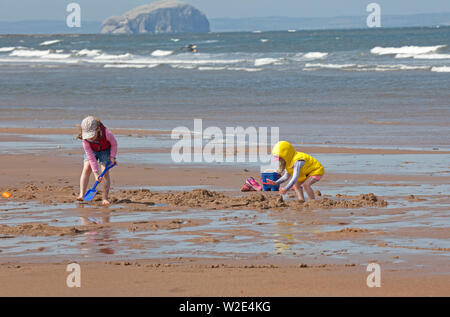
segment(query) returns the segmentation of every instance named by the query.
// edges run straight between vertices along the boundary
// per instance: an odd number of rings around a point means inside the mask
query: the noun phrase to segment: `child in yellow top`
[[[280,188],[280,194],[283,195],[292,187],[294,188],[300,201],[305,202],[303,187],[307,193],[309,198],[313,200],[315,199],[314,191],[312,190],[311,186],[322,178],[324,174],[324,169],[320,162],[308,154],[300,152],[296,152],[291,144],[285,141],[281,141],[276,144],[272,150],[272,152],[275,161],[279,161],[279,172],[285,171],[283,176],[275,182],[275,181],[267,180],[272,185],[278,185],[288,180],[290,176],[292,176],[290,181],[286,187]]]

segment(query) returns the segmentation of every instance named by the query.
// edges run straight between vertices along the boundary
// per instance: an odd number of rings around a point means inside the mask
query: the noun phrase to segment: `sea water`
[[[399,147],[410,146],[427,149],[449,146],[450,27],[430,28],[415,28],[261,32],[155,35],[0,35],[0,123],[2,127],[72,127],[88,114],[97,114],[109,127],[160,130],[171,130],[179,126],[193,127],[193,119],[202,118],[204,126],[280,127],[280,137],[297,144],[337,144]],[[187,52],[184,48],[191,43],[198,45],[198,54]]]

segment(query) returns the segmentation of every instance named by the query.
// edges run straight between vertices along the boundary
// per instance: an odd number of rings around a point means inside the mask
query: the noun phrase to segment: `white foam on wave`
[[[16,47],[2,47],[1,49],[0,47],[0,52],[10,52],[16,49]]]
[[[432,67],[431,70],[433,72],[439,72],[446,73],[450,72],[450,67],[448,66],[441,66],[439,67]]]
[[[370,52],[373,54],[378,55],[386,55],[407,54],[413,56],[415,55],[432,53],[444,47],[446,47],[446,45],[439,45],[435,46],[414,46],[392,47],[376,47],[372,48]]]
[[[92,57],[99,56],[101,51],[102,50],[96,49],[91,50],[87,49],[81,49],[83,50],[75,51],[75,55],[80,56]]]
[[[196,43],[200,44],[208,44],[217,43],[220,41],[218,40],[207,40],[198,42]]]
[[[258,72],[264,70],[260,68],[242,67],[237,67],[221,66],[217,67],[211,66],[202,66],[198,67],[198,70],[203,71],[217,71],[224,70],[235,71],[256,72]],[[190,70],[197,69],[197,66],[193,65],[172,64],[171,67],[177,69],[183,69]]]
[[[258,72],[263,70],[260,68],[253,68],[237,67],[229,67],[226,69],[234,71],[239,71],[254,72]]]
[[[305,66],[307,68],[314,68],[333,69],[342,69],[346,68],[357,67],[357,64],[331,64],[313,63],[306,63]]]
[[[194,69],[197,67],[193,65],[185,65],[173,64],[169,66],[173,67],[171,68],[180,69]]]
[[[415,55],[409,54],[397,54],[395,57],[395,58],[400,59],[405,58],[424,59],[450,59],[450,54],[419,54]]]
[[[264,43],[268,42],[270,40],[266,39],[260,39],[261,42]]]
[[[156,50],[152,52],[151,55],[157,57],[161,57],[168,56],[174,53],[172,52],[174,51],[164,50]]]
[[[225,67],[214,67],[206,66],[202,66],[197,69],[201,71],[207,71],[220,70],[224,70],[227,68]]]
[[[118,64],[106,64],[102,67],[107,68],[132,68],[136,69],[149,68],[153,68],[159,66],[159,64],[148,64],[144,65],[140,64]]]
[[[420,70],[428,70],[431,68],[428,66],[412,66],[400,64],[398,65],[378,65],[372,66],[362,65],[358,65],[359,70],[364,71],[377,71],[381,72],[390,71],[399,71]]]
[[[63,59],[67,59],[71,57],[71,54],[60,54],[64,51],[62,50],[58,50],[54,51],[50,50],[34,50],[18,49],[9,54],[9,56],[14,57],[29,58],[38,57],[42,59],[48,59],[52,60],[57,59],[61,60]]]
[[[367,71],[367,72],[374,71],[380,72],[391,71],[398,71],[419,70],[428,70],[431,68],[428,66],[413,66],[400,64],[392,65],[378,65],[356,64],[325,64],[317,63],[313,64],[308,62],[305,66],[305,70],[325,69],[329,69],[349,71],[358,71],[362,72]]]
[[[14,63],[21,62],[19,63],[37,64],[32,67],[36,66],[41,67],[45,67],[45,63],[58,64],[76,64],[80,63],[76,60],[72,59],[70,59],[65,56],[62,58],[58,56],[55,55],[59,55],[54,53],[55,57],[50,54],[47,55],[43,57],[39,56],[39,58],[34,58],[18,59],[14,58],[4,59],[0,59],[0,63]],[[52,66],[50,65],[46,65],[50,67]]]
[[[133,55],[129,53],[128,53],[117,55],[107,54],[105,53],[94,57],[94,60],[109,60],[124,59],[128,59],[132,57],[133,57]]]
[[[306,61],[319,60],[324,59],[328,57],[329,53],[325,52],[310,52],[306,53],[299,53],[295,54],[295,56],[289,58],[290,60],[302,62],[302,61]]]
[[[180,58],[175,59],[171,58],[135,58],[127,60],[126,63],[146,64],[150,63],[151,64],[166,64],[170,65],[174,64],[179,65],[200,65],[205,66],[209,65],[234,64],[245,62],[247,60],[239,59],[211,59],[203,58],[199,59],[195,58],[184,59]]]
[[[22,57],[39,57],[44,56],[50,54],[50,50],[31,50],[21,49],[17,49],[15,50],[9,54],[9,56]]]
[[[203,71],[218,71],[222,70],[235,71],[257,72],[258,72],[263,70],[259,68],[254,68],[236,67],[224,67],[226,66],[220,67],[214,67],[202,66],[198,68],[198,70]]]
[[[56,59],[66,59],[71,57],[71,54],[61,54],[53,53],[49,53],[49,54],[41,56],[41,58]]]
[[[310,52],[303,55],[303,58],[308,59],[323,59],[327,57],[328,55],[328,53],[324,52]]]
[[[40,46],[46,46],[54,44],[61,42],[61,40],[51,40],[47,41],[40,43]]]
[[[266,65],[275,64],[280,64],[280,61],[282,61],[278,58],[259,58],[254,61],[254,65],[257,67]]]
[[[196,68],[201,66],[208,67],[234,67],[234,70],[239,70],[251,72],[256,71],[254,67],[258,67],[271,64],[278,65],[282,65],[285,58],[259,58],[258,54],[244,54],[246,53],[232,54],[223,53],[217,54],[206,54],[202,53],[196,54],[181,54],[173,55],[173,51],[155,50],[152,55],[158,56],[149,56],[135,55],[130,53],[114,54],[97,49],[90,49],[72,50],[68,51],[60,49],[56,50],[49,49],[41,50],[15,47],[15,49],[11,48],[3,49],[11,58],[11,62],[44,63],[44,59],[52,63],[52,60],[61,60],[57,63],[61,63],[65,60],[82,65],[91,64],[108,64],[153,65],[157,64],[172,65],[177,65],[173,68],[182,67],[188,69]]]
[[[176,42],[180,41],[180,39],[176,38],[172,38],[171,41]]]
[[[297,31],[293,29],[289,30],[288,31],[288,32],[293,33],[294,33]]]

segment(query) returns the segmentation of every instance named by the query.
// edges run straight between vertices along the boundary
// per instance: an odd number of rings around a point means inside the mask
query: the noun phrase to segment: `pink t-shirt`
[[[83,147],[85,151],[90,164],[91,168],[93,172],[98,172],[98,164],[93,151],[87,140],[83,140]],[[111,144],[110,157],[116,158],[117,152],[117,141],[114,136],[109,130],[105,128],[105,132],[106,138],[110,143]]]

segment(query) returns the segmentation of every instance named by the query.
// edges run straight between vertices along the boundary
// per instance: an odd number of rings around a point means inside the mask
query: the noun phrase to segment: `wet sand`
[[[66,283],[67,274],[65,264],[8,264],[0,265],[0,279],[5,287],[0,288],[0,296],[123,296],[206,297],[213,296],[234,297],[249,296],[253,297],[296,296],[448,296],[449,276],[421,270],[411,272],[402,272],[394,269],[383,271],[381,288],[370,288],[366,286],[367,273],[364,267],[350,265],[346,266],[324,265],[309,266],[304,264],[294,265],[272,264],[237,264],[235,260],[226,262],[213,260],[181,260],[100,262],[102,263],[81,263],[81,288],[67,288]],[[45,280],[45,287],[41,286]]]
[[[450,175],[444,167],[430,173],[408,169],[416,162],[401,159],[399,173],[385,175],[378,169],[368,168],[366,173],[350,173],[331,170],[315,187],[321,194],[316,202],[298,203],[292,191],[285,202],[277,193],[238,192],[247,176],[258,177],[259,169],[252,166],[226,165],[219,167],[121,162],[112,172],[111,207],[102,207],[98,199],[90,204],[75,202],[81,168],[82,150],[60,151],[41,149],[35,153],[1,154],[0,188],[14,194],[10,199],[2,199],[0,205],[0,282],[0,295],[68,295],[207,296],[355,296],[450,296],[450,244],[448,213],[449,205],[448,187]],[[309,153],[347,153],[358,157],[364,155],[425,155],[438,159],[448,154],[442,151],[375,150],[316,146],[307,149]],[[75,261],[80,263],[83,271],[83,287],[77,290],[67,288],[65,265]],[[382,287],[378,289],[366,287],[367,263],[378,262],[382,269]],[[22,136],[3,134],[2,140],[26,140],[28,131]],[[166,149],[141,149],[145,156]],[[45,290],[38,286],[43,283],[47,285]]]

